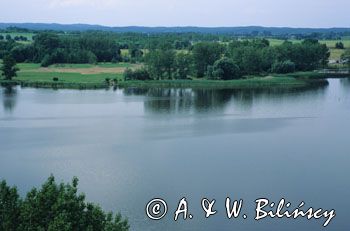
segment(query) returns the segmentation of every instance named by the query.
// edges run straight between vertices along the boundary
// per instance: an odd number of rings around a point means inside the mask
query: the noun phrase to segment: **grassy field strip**
[[[115,74],[120,74],[124,73],[125,69],[126,68],[121,67],[113,68],[107,68],[95,67],[93,68],[42,68],[30,70],[30,72],[41,73],[79,73],[83,75],[100,74],[104,73]],[[27,71],[23,71],[21,72],[25,72]]]
[[[108,74],[123,74],[126,68],[130,68],[132,69],[139,68],[143,65],[138,64],[118,63],[117,64],[111,63],[100,63],[96,65],[90,64],[58,64],[47,67],[41,67],[40,64],[28,63],[21,63],[17,65],[20,69],[20,73],[50,73],[60,74],[65,73],[76,73],[84,75]]]
[[[97,67],[104,68],[131,68],[137,66],[136,64],[124,63],[97,63],[99,64],[94,65],[96,64],[57,64],[49,66],[49,68],[93,68]]]
[[[32,86],[49,87],[53,84],[63,88],[101,88],[106,86],[106,79],[115,79],[120,82],[123,78],[123,73],[126,68],[131,68],[133,69],[142,66],[138,64],[118,63],[117,64],[111,63],[100,63],[96,65],[90,64],[59,64],[44,68],[39,65],[41,64],[29,63],[21,63],[17,65],[20,69],[15,80],[27,86]],[[58,81],[54,81],[53,78],[58,78]]]

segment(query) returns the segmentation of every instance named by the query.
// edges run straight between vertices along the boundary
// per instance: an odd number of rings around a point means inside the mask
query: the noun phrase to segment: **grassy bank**
[[[300,78],[285,76],[268,76],[264,77],[251,77],[244,79],[226,81],[218,80],[162,80],[158,81],[154,80],[150,81],[124,81],[117,84],[121,87],[127,87],[150,88],[154,87],[159,88],[199,88],[232,89],[257,89],[280,88],[307,88],[320,86],[328,84],[328,81],[324,79],[320,79]]]
[[[117,86],[122,88],[129,87],[150,88],[154,87],[161,88],[196,88],[235,89],[252,89],[275,88],[307,88],[315,86],[325,85],[328,83],[327,80],[320,78],[316,78],[312,79],[303,77],[281,76],[251,77],[244,79],[226,81],[216,80],[167,80],[135,81],[122,81],[120,76],[116,80]],[[89,89],[98,89],[105,88],[110,86],[106,80],[110,76],[105,74],[93,75],[86,77],[75,73],[73,74],[67,74],[60,77],[59,81],[54,81],[47,75],[37,75],[33,76],[27,75],[22,76],[10,81],[1,79],[0,82],[3,85],[8,85],[13,84],[20,85],[24,87],[51,88]]]
[[[4,80],[0,80],[0,83],[5,84],[17,84],[26,87],[56,88],[66,88],[83,89],[87,89],[104,88],[108,86],[106,79],[110,79],[110,80],[123,78],[121,74],[117,74],[103,73],[93,74],[69,73],[45,72],[19,72],[17,77],[16,77],[11,81]],[[54,77],[58,79],[57,81],[54,81]]]
[[[227,81],[199,79],[187,80],[168,80],[136,81],[123,81],[123,73],[126,68],[138,68],[139,65],[124,63],[115,64],[109,63],[102,63],[97,65],[85,64],[76,64],[54,65],[47,68],[43,68],[38,64],[24,63],[18,65],[20,69],[17,76],[11,81],[0,79],[1,85],[20,85],[24,87],[51,88],[86,89],[99,89],[106,88],[112,85],[116,85],[119,87],[135,87],[146,88],[155,87],[166,88],[170,87],[179,88],[210,88],[223,89],[227,88],[236,89],[252,89],[275,88],[306,88],[323,85],[327,84],[326,75],[321,73],[313,72],[300,72],[288,74],[272,74],[268,76],[261,77],[253,76],[247,76],[243,79]]]

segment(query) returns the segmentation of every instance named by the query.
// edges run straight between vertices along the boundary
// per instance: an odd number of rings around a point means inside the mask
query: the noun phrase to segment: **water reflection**
[[[254,214],[254,200],[262,196],[279,201],[282,196],[290,199],[293,204],[303,201],[316,207],[333,208],[337,211],[337,219],[329,226],[328,231],[348,230],[347,206],[350,189],[348,182],[350,159],[348,153],[350,146],[348,140],[350,104],[349,79],[331,79],[328,87],[305,90],[215,90],[183,89],[126,89],[117,91],[91,90],[77,91],[73,90],[29,89],[0,89],[0,99],[8,109],[16,107],[10,116],[5,116],[4,109],[0,107],[0,177],[8,180],[11,185],[17,185],[21,192],[25,192],[35,185],[39,185],[52,173],[58,178],[68,182],[74,176],[79,177],[81,190],[87,194],[88,200],[100,204],[105,210],[118,211],[129,218],[132,230],[218,230],[261,230],[299,230],[318,231],[322,226],[319,222],[303,220],[277,220],[258,223],[251,219],[234,222],[225,217],[224,199],[228,196],[243,198],[247,202],[245,208],[250,219]],[[159,223],[150,221],[145,216],[145,205],[150,199],[159,196],[167,200],[172,211],[181,197],[186,196],[190,202],[190,209],[196,217],[192,221],[175,223],[171,215]],[[204,195],[218,200],[218,216],[204,220],[200,201]]]
[[[343,78],[345,79],[340,79],[340,81],[341,85],[345,87],[346,88],[350,87],[350,78]]]
[[[247,110],[252,108],[255,100],[264,99],[276,99],[304,97],[307,95],[324,95],[327,86],[309,89],[263,89],[255,90],[219,89],[170,89],[158,88],[146,89],[132,88],[124,89],[123,93],[127,96],[145,96],[147,97],[144,103],[144,108],[147,113],[181,114],[193,112],[194,113],[207,113],[212,111],[216,113],[220,113],[224,111],[229,103],[233,103],[237,107]]]
[[[2,98],[4,110],[8,112],[12,112],[14,109],[16,105],[17,99],[17,91],[16,87],[8,86],[4,88],[3,87],[2,94]]]

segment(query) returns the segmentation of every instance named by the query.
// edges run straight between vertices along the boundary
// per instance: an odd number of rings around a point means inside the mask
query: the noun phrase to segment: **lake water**
[[[140,89],[79,91],[75,90],[23,89],[19,87],[10,89],[0,88],[0,178],[6,179],[10,185],[17,185],[22,195],[34,186],[40,186],[52,172],[58,180],[70,181],[74,175],[80,178],[80,190],[85,192],[89,201],[98,203],[106,210],[120,211],[129,218],[132,230],[277,230],[321,230],[324,219],[316,220],[266,219],[255,222],[255,199],[264,197],[276,202],[285,197],[295,208],[304,200],[307,208],[335,209],[337,214],[326,230],[349,230],[350,204],[350,79],[330,79],[328,87],[299,91],[262,91],[163,89],[144,90]],[[169,209],[167,216],[162,221],[152,221],[146,217],[145,206],[154,197],[160,197],[167,201]],[[230,220],[225,217],[225,199],[228,195],[233,199],[244,199],[243,212],[248,215],[247,219]],[[186,196],[193,219],[175,222],[173,219],[179,200]],[[219,213],[208,219],[204,218],[201,202],[203,197],[216,200],[215,208]]]

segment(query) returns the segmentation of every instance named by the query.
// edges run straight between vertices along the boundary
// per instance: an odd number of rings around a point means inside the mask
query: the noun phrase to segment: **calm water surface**
[[[128,216],[133,230],[277,230],[321,230],[324,220],[265,220],[255,223],[255,199],[265,197],[275,202],[284,197],[296,207],[302,201],[306,201],[306,207],[336,209],[337,216],[326,230],[349,230],[350,184],[350,144],[349,140],[350,126],[350,79],[340,79],[330,80],[330,86],[317,89],[300,91],[262,91],[163,89],[144,90],[140,89],[87,91],[8,88],[0,88],[0,178],[6,179],[11,185],[17,185],[22,195],[33,186],[39,186],[52,172],[58,180],[69,181],[74,175],[80,178],[80,189],[86,193],[88,200],[98,203],[106,210],[121,211],[123,215]],[[169,214],[163,221],[154,222],[146,219],[145,206],[153,197],[160,197],[168,201]],[[249,219],[229,220],[225,217],[224,202],[227,196],[237,199],[244,199],[244,211]],[[171,221],[178,202],[183,197],[188,198],[190,211],[195,219],[178,222]],[[206,220],[199,202],[204,197],[217,200],[218,215]]]

